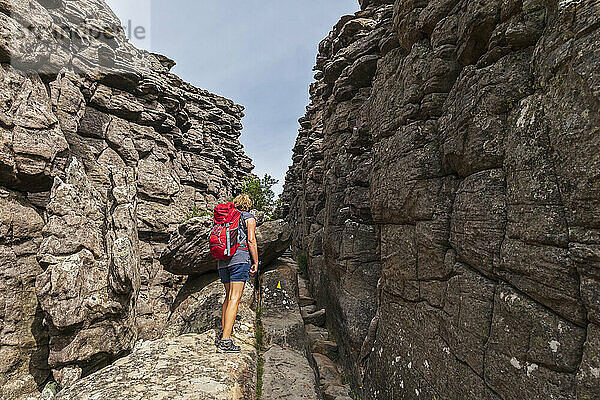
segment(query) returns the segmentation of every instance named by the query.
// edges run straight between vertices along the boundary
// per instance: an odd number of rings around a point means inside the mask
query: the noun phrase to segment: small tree
[[[275,199],[275,194],[272,189],[273,186],[279,182],[266,173],[262,179],[251,177],[245,177],[239,190],[249,195],[253,202],[253,208],[259,211],[262,211],[266,213],[267,217],[272,218],[277,202]]]

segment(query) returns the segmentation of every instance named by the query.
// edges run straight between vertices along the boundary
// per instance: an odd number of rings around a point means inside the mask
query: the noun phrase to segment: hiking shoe
[[[240,346],[238,346],[234,344],[232,339],[221,339],[218,344],[217,347],[217,352],[222,353],[239,353],[241,349]]]

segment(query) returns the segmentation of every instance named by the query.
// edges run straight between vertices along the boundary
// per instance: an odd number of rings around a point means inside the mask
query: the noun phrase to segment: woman
[[[240,347],[234,344],[231,338],[232,329],[237,315],[239,302],[242,296],[245,284],[250,278],[256,274],[259,266],[256,236],[256,218],[249,212],[252,206],[252,202],[249,195],[241,194],[232,201],[241,213],[240,227],[238,231],[238,241],[241,245],[229,260],[219,260],[219,274],[226,291],[226,295],[222,309],[222,335],[217,345],[218,351],[223,352],[240,352]]]

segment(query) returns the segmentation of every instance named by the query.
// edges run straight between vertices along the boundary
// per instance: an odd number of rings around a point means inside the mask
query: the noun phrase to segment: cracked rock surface
[[[166,272],[159,260],[172,234],[193,208],[210,209],[229,196],[253,167],[238,139],[242,128],[243,107],[227,99],[192,86],[169,71],[175,63],[165,57],[139,50],[129,43],[117,17],[102,0],[65,1],[0,1],[0,311],[0,398],[12,399],[39,392],[50,376],[65,387],[129,352],[138,338],[148,340],[161,338],[186,278]]]
[[[254,300],[253,284],[248,283],[241,300],[232,338],[241,348],[241,352],[236,354],[216,353],[215,341],[219,334],[220,318],[220,309],[225,293],[216,272],[196,278],[190,278],[180,292],[169,320],[169,326],[164,338],[146,341],[138,341],[131,353],[108,366],[80,380],[58,393],[57,400],[82,400],[108,398],[146,399],[150,398],[173,399],[196,399],[251,400],[255,398],[257,357],[254,323],[256,316],[251,307]]]
[[[301,126],[284,190],[282,211],[292,228],[294,254],[307,254],[310,287],[319,305],[326,305],[328,322],[338,338],[340,360],[353,384],[367,399],[464,399],[594,399],[600,397],[600,372],[598,339],[600,299],[600,154],[595,150],[600,144],[600,33],[598,22],[600,4],[596,1],[559,1],[441,0],[427,1],[361,1],[361,11],[343,17],[320,45],[306,115],[299,120]]]
[[[279,259],[268,269],[260,274],[259,280],[260,288],[260,300],[262,331],[262,346],[264,363],[262,379],[262,398],[266,400],[273,400],[289,398],[307,400],[315,400],[320,398],[316,376],[308,349],[308,338],[304,329],[304,323],[300,314],[297,264],[291,259],[284,256]]]

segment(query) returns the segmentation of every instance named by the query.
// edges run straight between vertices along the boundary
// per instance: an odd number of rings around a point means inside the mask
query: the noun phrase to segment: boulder
[[[259,226],[256,233],[258,244],[259,258],[263,266],[270,264],[284,253],[289,247],[291,243],[291,229],[289,224],[282,220],[277,220],[273,221],[268,221]]]
[[[252,344],[241,342],[242,352],[238,354],[228,354],[216,353],[214,349],[214,329],[201,334],[189,334],[177,337],[139,343],[133,353],[119,360],[113,364],[83,379],[58,393],[54,400],[118,399],[141,400],[151,398],[171,398],[186,399],[209,400],[254,399],[256,383],[256,350]]]
[[[177,336],[190,333],[201,333],[214,328],[220,328],[221,322],[222,306],[225,296],[225,291],[216,271],[199,276],[192,276],[188,278],[176,297],[172,306],[173,310],[168,319],[167,326],[161,336]],[[234,332],[247,333],[253,331],[255,315],[251,308],[254,296],[254,284],[252,280],[246,283],[238,311],[237,322],[234,327]]]
[[[160,261],[166,270],[177,275],[200,275],[215,270],[218,262],[210,255],[209,242],[211,229],[213,225],[212,217],[204,216],[189,219],[180,225],[175,233],[171,237],[167,248],[160,258]],[[287,250],[291,241],[291,233],[288,224],[282,220],[266,222],[258,226],[256,234],[258,243],[259,258],[264,266],[270,264]]]
[[[217,266],[217,261],[210,253],[209,243],[211,230],[213,225],[213,219],[209,216],[203,216],[189,219],[180,225],[174,235],[172,235],[168,247],[161,257],[160,260],[166,270],[174,274],[189,275],[199,275],[207,272],[216,270]]]

